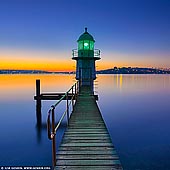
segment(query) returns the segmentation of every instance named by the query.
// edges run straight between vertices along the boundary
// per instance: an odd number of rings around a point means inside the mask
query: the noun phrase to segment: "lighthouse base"
[[[82,85],[84,87],[85,86],[89,88],[89,90],[90,88],[93,95],[94,93],[94,81],[92,80],[86,79],[82,79],[84,80],[79,80],[79,85],[81,90]]]

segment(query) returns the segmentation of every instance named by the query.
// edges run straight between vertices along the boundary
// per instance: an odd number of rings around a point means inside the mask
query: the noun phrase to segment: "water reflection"
[[[41,75],[43,74],[37,75],[21,75],[17,74],[19,75],[0,75],[0,93],[1,95],[0,100],[3,101],[9,101],[32,100],[34,95],[35,95],[35,85],[36,79],[40,79],[41,81],[41,90],[44,92],[64,92],[76,81],[75,79],[75,75],[62,75],[64,74],[58,75],[45,75],[47,74]]]
[[[40,145],[42,136],[42,131],[45,130],[46,132],[47,128],[47,127],[46,123],[41,123],[41,126],[40,124],[36,125],[37,137],[37,141]]]
[[[116,87],[118,90],[119,88],[121,92],[123,81],[123,75],[121,74],[117,74],[116,76],[112,76],[114,77],[113,81],[116,82]],[[114,82],[113,85],[114,87]]]
[[[139,170],[153,170],[170,170],[170,161],[169,163],[170,151],[169,147],[170,139],[170,127],[169,123],[170,115],[170,109],[169,105],[170,97],[170,75],[98,75],[97,82],[97,89],[99,97],[98,103],[114,144],[116,148],[124,167],[124,170],[138,169]],[[0,108],[1,110],[0,115],[1,119],[0,128],[0,134],[1,138],[0,143],[0,165],[31,166],[46,166],[51,165],[51,142],[47,137],[46,123],[47,111],[54,101],[42,101],[42,124],[40,128],[36,126],[35,101],[32,99],[35,94],[35,83],[36,79],[41,79],[41,92],[64,92],[73,84],[75,75],[0,75]],[[57,148],[66,127],[66,120],[62,127],[57,133]],[[65,103],[64,103],[57,109],[56,123],[65,108]]]
[[[125,92],[130,93],[134,93],[137,91],[143,90],[146,92],[154,92],[163,90],[167,90],[169,87],[170,80],[170,76],[168,75],[134,75],[136,74],[128,75],[130,74],[125,75],[121,74],[116,74],[118,75],[98,75],[98,79],[100,87],[104,91],[113,91],[118,92],[122,90]]]
[[[0,75],[0,111],[1,109],[0,115],[1,119],[0,128],[1,129],[0,134],[2,140],[0,140],[0,166],[7,166],[11,165],[18,166],[51,166],[51,141],[48,140],[47,135],[46,125],[47,111],[54,101],[49,102],[44,101],[42,107],[42,122],[41,126],[37,127],[36,123],[35,101],[32,99],[35,94],[35,83],[36,79],[40,79],[42,83],[41,84],[41,90],[44,92],[65,92],[73,84],[75,75]],[[64,133],[65,123],[62,127],[58,132],[57,141],[57,146],[60,142],[61,138],[58,138]],[[58,111],[62,110],[63,106],[61,106]]]
[[[168,149],[170,141],[170,136],[166,134],[170,134],[170,127],[169,123],[170,115],[169,116],[170,110],[169,106],[170,96],[170,75],[103,75],[99,75],[98,78],[99,84],[98,88],[99,98],[99,105],[113,142],[116,147],[125,170],[137,169],[142,170],[147,169],[162,170],[166,170],[170,169],[169,157],[170,155],[170,150]],[[161,164],[157,163],[161,160]]]

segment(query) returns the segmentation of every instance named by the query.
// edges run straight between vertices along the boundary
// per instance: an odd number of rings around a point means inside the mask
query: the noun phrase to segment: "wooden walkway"
[[[90,90],[86,87],[82,87],[81,91],[78,97],[75,105],[74,110],[71,116],[68,128],[65,132],[57,154],[57,164],[56,169],[59,170],[67,169],[72,170],[122,170],[120,162],[115,150],[104,122],[94,96],[90,94]]]

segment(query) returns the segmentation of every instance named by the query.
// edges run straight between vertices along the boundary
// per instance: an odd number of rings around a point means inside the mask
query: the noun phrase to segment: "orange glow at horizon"
[[[16,74],[4,74],[0,75],[0,95],[1,93],[0,101],[8,101],[25,100],[30,100],[35,94],[35,85],[36,79],[40,79],[41,81],[41,91],[44,92],[53,92],[57,90],[59,92],[64,92],[70,88],[76,80],[75,79],[75,75],[71,74],[36,74],[28,75],[20,74],[22,75]]]
[[[0,69],[5,69],[24,70],[35,70],[54,71],[75,71],[76,67],[76,62],[70,59],[50,59],[44,58],[45,59],[36,58],[32,59],[24,58],[13,58],[13,60],[12,60],[9,58],[2,58],[0,64]],[[136,64],[131,62],[127,63],[104,61],[97,61],[96,64],[96,70],[102,70],[112,68],[116,66],[117,67],[151,67],[151,65],[142,63],[140,64],[136,63]]]
[[[75,71],[76,67],[76,61],[71,60],[71,56],[70,52],[62,53],[58,52],[38,51],[33,51],[11,50],[1,50],[0,53],[0,69],[4,69],[25,70],[34,70],[55,71]],[[107,53],[109,54],[104,54],[104,56],[102,56],[100,61],[96,61],[96,70],[102,70],[112,68],[116,66],[117,67],[166,67],[166,66],[157,59],[154,60],[148,56],[149,57],[143,56],[134,57],[138,55],[128,55],[116,53]],[[107,56],[106,58],[104,57]]]
[[[27,60],[29,59],[22,60],[15,59],[11,61],[9,60],[1,60],[0,67],[0,69],[8,69],[21,70],[19,69],[28,70],[36,70],[53,71],[72,71],[74,70],[73,61],[57,60],[52,60],[44,59],[38,60],[39,59]]]
[[[13,49],[15,50],[8,50],[10,51],[5,50],[1,50],[0,53],[0,61],[1,59],[0,65],[0,69],[5,69],[24,70],[35,70],[54,71],[74,71],[75,69],[75,63],[72,59],[71,61],[71,55],[67,54],[69,53],[63,53],[65,54],[58,52],[59,53],[54,52],[42,51],[27,51],[17,50]]]

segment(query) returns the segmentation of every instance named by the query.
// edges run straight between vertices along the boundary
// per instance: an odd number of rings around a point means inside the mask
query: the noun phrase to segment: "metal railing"
[[[100,55],[101,53],[99,49],[94,49],[94,57],[100,58]],[[78,49],[73,49],[72,52],[72,56],[73,58],[78,57]]]
[[[65,116],[67,116],[67,124],[69,124],[69,109],[70,105],[72,106],[72,110],[73,112],[75,102],[77,97],[77,95],[79,91],[79,82],[76,82],[57,102],[53,105],[51,107],[48,112],[47,121],[47,127],[48,137],[51,141],[52,139],[52,161],[53,169],[56,165],[56,141],[55,136],[56,138],[56,133],[62,122]],[[56,126],[55,125],[55,111],[56,107],[60,104],[61,101],[65,100],[66,100],[66,109],[59,120]],[[50,117],[51,119],[53,121],[50,121]],[[70,99],[70,103],[69,101]]]
[[[73,49],[72,52],[72,57],[78,57],[78,49]]]
[[[99,49],[95,49],[94,52],[94,57],[99,57],[100,59],[100,50]]]

